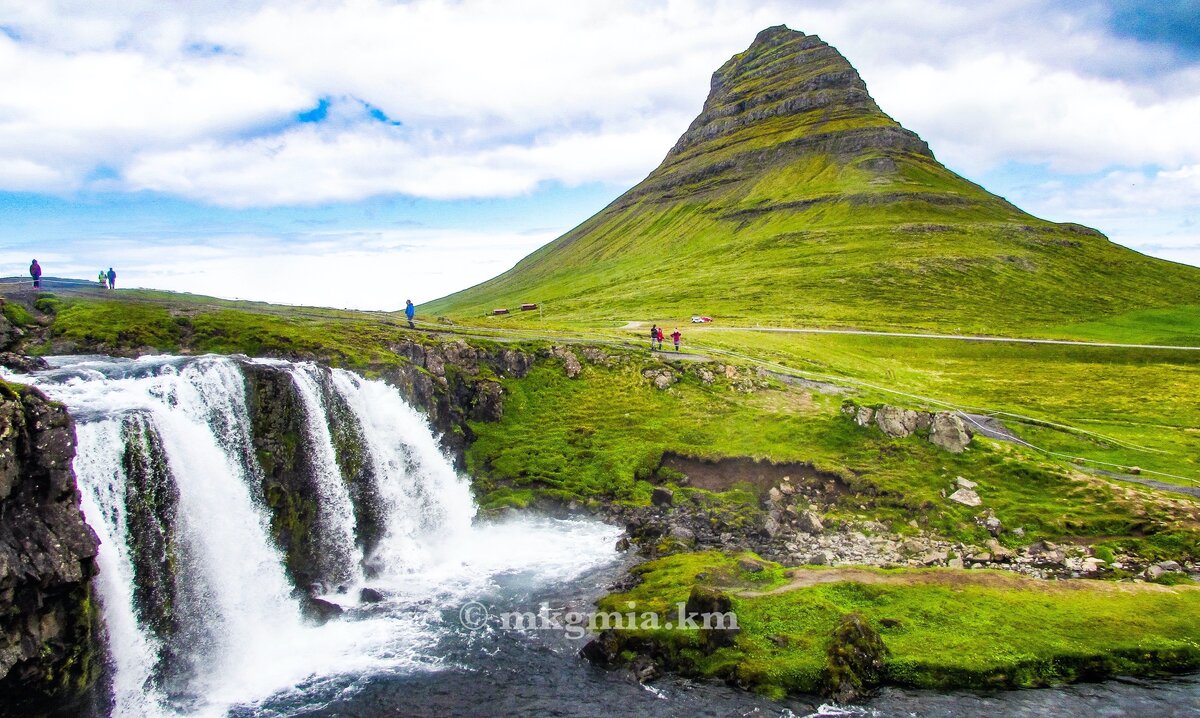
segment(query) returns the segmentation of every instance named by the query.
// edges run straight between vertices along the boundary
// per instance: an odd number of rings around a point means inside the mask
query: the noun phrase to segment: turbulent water
[[[465,715],[661,716],[938,715],[1179,715],[1200,713],[1200,682],[1186,678],[1161,684],[1124,682],[989,696],[888,691],[867,708],[843,709],[800,700],[779,703],[717,685],[667,679],[648,687],[591,666],[576,656],[582,642],[561,631],[504,630],[491,621],[479,629],[460,621],[460,608],[472,601],[494,611],[536,611],[544,602],[559,610],[585,611],[627,567],[613,549],[619,531],[598,522],[529,517],[480,522],[468,484],[445,457],[424,418],[384,383],[310,364],[211,357],[122,360],[100,357],[58,357],[51,370],[26,378],[69,407],[77,423],[78,448],[75,464],[85,517],[101,538],[97,589],[104,620],[112,716],[432,716]],[[267,476],[251,416],[249,374],[262,370],[282,373],[303,416],[296,435],[317,506],[307,531],[322,579],[316,586],[295,586],[285,548],[273,536]],[[316,590],[346,612],[321,626],[305,617],[306,594]],[[363,586],[382,593],[381,602],[360,602]],[[348,461],[347,436],[356,448]]]

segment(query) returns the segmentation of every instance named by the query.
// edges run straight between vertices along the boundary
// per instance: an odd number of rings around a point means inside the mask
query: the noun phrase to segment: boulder
[[[673,491],[665,487],[655,487],[652,493],[651,500],[652,505],[663,507],[673,505]]]
[[[898,438],[910,436],[917,429],[917,412],[893,406],[886,405],[879,408],[875,414],[875,422],[879,429],[889,436]]]
[[[582,366],[574,352],[564,347],[553,347],[550,351],[551,355],[560,359],[563,361],[565,374],[568,378],[575,379],[581,375],[582,371]]]
[[[957,415],[946,412],[940,412],[933,417],[930,428],[929,440],[937,446],[953,453],[961,453],[965,451],[971,440],[971,435],[965,423]]]
[[[961,476],[957,476],[955,482],[955,483],[958,488],[973,489],[977,488],[978,484],[975,482],[968,480]]]
[[[344,611],[341,606],[323,599],[310,597],[304,603],[302,610],[304,617],[311,622],[321,626],[329,621],[342,615]]]
[[[981,505],[981,500],[977,493],[972,489],[960,488],[948,497],[949,499],[956,502],[967,506],[974,507]]]
[[[359,599],[361,603],[378,603],[383,601],[385,597],[383,593],[377,589],[365,587],[359,591]]]
[[[818,514],[810,510],[806,510],[800,514],[798,521],[798,528],[805,533],[814,534],[820,534],[824,529],[823,522]]]
[[[827,649],[826,683],[825,692],[839,703],[845,704],[862,701],[883,681],[885,661],[889,653],[881,638],[864,617],[857,613],[850,613],[843,616],[834,631]]]
[[[868,426],[873,420],[875,414],[874,409],[867,407],[858,407],[858,408],[854,416],[855,423],[863,427]]]

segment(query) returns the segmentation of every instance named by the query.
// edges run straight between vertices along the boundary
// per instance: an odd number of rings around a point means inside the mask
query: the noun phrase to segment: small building
[[[538,304],[534,303],[525,303],[520,306],[521,311],[530,311],[538,309]]]
[[[492,315],[506,315],[510,313],[507,308],[497,308],[492,311]]]

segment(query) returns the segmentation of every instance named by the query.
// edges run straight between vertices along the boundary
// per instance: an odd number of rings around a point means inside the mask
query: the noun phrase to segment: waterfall
[[[316,367],[311,364],[291,366],[289,371],[304,406],[307,438],[316,488],[319,499],[317,503],[319,529],[317,549],[328,569],[324,573],[335,581],[356,583],[362,580],[362,551],[356,546],[355,531],[355,511],[349,490],[338,465]]]
[[[385,383],[311,364],[209,356],[130,359],[52,357],[52,369],[14,380],[31,382],[68,407],[77,424],[76,472],[85,517],[101,538],[96,589],[104,622],[112,685],[113,716],[225,715],[232,706],[250,706],[280,693],[313,690],[334,676],[369,675],[374,671],[436,670],[443,664],[436,648],[447,627],[445,612],[493,587],[497,576],[529,575],[534,583],[564,581],[611,556],[615,530],[598,524],[536,520],[474,525],[475,507],[468,482],[455,471],[423,417]],[[345,616],[321,625],[305,618],[312,575],[324,578],[321,599],[342,606]],[[366,583],[386,596],[383,604],[359,605],[357,589]]]

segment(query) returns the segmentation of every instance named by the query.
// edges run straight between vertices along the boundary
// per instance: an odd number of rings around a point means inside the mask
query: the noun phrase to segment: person
[[[40,288],[40,279],[42,275],[42,269],[36,259],[33,259],[30,266],[29,271],[33,281],[33,288]]]
[[[657,328],[657,341],[659,350],[661,351],[665,336],[662,328]]]
[[[671,335],[674,344],[674,348],[677,353],[680,347],[681,333],[677,327]]]
[[[405,314],[407,318],[410,328],[415,328],[415,325],[413,321],[415,314],[415,306],[411,300],[406,300]]]
[[[112,267],[110,267],[107,273],[108,285],[108,289],[115,289],[116,274]]]
[[[107,276],[103,269],[98,272],[98,282],[101,288],[107,288]]]
[[[650,331],[651,345],[651,350],[654,351],[659,332],[657,325],[653,325]]]

